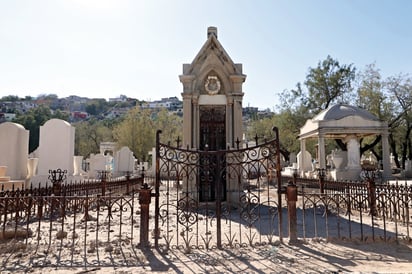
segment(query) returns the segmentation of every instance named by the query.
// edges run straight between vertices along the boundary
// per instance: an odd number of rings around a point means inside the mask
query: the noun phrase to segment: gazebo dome
[[[317,138],[320,134],[327,138],[344,138],[348,135],[364,136],[380,134],[387,129],[387,124],[369,112],[358,107],[345,104],[336,104],[321,112],[313,118],[306,121],[305,125],[301,128],[299,137],[300,139],[313,138]]]
[[[367,120],[379,121],[379,119],[375,116],[369,112],[361,108],[345,104],[339,104],[331,106],[314,117],[313,120],[317,120],[317,121],[321,120],[325,121],[326,120],[339,120],[348,116],[357,116]]]

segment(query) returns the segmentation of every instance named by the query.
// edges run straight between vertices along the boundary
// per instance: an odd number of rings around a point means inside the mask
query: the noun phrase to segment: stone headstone
[[[132,173],[134,169],[135,163],[135,159],[133,155],[133,152],[127,147],[122,147],[120,150],[116,151],[114,159],[114,173],[118,175],[122,175],[128,172]]]
[[[74,156],[73,163],[74,168],[74,172],[73,174],[74,176],[78,176],[83,174],[85,173],[83,169],[82,168],[83,156]]]
[[[290,164],[297,163],[297,157],[296,153],[292,152],[291,152],[289,156],[289,160]]]
[[[51,119],[42,126],[40,128],[40,132],[39,147],[37,151],[39,160],[38,167],[38,175],[47,175],[49,170],[58,169],[67,170],[67,174],[73,174],[74,168],[73,164],[75,135],[75,128],[71,126],[68,122],[58,119]]]
[[[27,163],[28,159],[29,137],[29,131],[25,129],[22,125],[10,122],[7,122],[0,124],[0,166],[7,166],[7,175],[13,180],[25,180],[27,176]]]
[[[99,178],[99,172],[102,171],[107,171],[112,172],[112,167],[113,157],[109,155],[97,154],[91,154],[88,163],[89,161],[89,166],[88,177],[91,178]]]
[[[304,152],[300,151],[297,155],[297,166],[299,170],[304,172],[308,171],[312,171],[313,168],[312,163],[312,157],[310,153],[309,152],[305,150]]]

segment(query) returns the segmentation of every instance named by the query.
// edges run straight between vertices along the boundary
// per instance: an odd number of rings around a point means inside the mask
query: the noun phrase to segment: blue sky
[[[316,67],[319,61],[330,55],[342,64],[353,64],[360,70],[368,64],[375,63],[384,77],[405,73],[412,73],[412,1],[390,0],[336,0],[268,1],[218,0],[203,1],[111,0],[0,0],[0,96],[11,95],[26,96],[53,93],[61,97],[76,95],[97,98],[117,97],[122,94],[143,100],[152,100],[174,96],[181,97],[182,87],[178,77],[182,72],[182,63],[191,63],[205,41],[208,26],[217,26],[218,38],[234,62],[243,64],[243,72],[248,76],[244,85],[244,105],[273,109],[279,101],[276,94],[282,90],[294,88],[297,82],[303,82],[309,67]]]

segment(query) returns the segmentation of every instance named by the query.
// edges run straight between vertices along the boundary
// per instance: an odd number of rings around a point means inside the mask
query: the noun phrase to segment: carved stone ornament
[[[219,93],[221,86],[221,84],[217,76],[208,76],[205,83],[205,88],[209,95],[215,95]]]

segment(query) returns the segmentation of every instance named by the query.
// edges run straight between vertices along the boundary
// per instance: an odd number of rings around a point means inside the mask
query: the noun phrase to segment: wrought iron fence
[[[300,199],[297,206],[302,210],[302,214],[298,216],[298,221],[301,225],[298,229],[298,235],[304,239],[311,238],[342,239],[354,239],[362,241],[374,241],[378,240],[389,241],[393,240],[397,241],[404,240],[411,242],[411,236],[410,229],[411,225],[412,191],[411,187],[396,185],[379,185],[372,194],[364,189],[361,191],[336,191],[332,193],[309,193],[302,187]]]
[[[68,196],[99,195],[106,195],[106,193],[127,193],[138,190],[145,180],[144,176],[137,177],[127,176],[111,179],[89,179],[81,181],[66,181],[59,184],[57,188],[52,182],[46,182],[45,186],[31,184],[30,187],[21,189],[13,187],[9,190],[0,189],[0,197],[9,197],[32,196],[48,196],[52,195],[59,196]]]
[[[26,260],[30,260],[32,266],[37,267],[46,266],[68,266],[137,265],[141,262],[138,253],[135,249],[139,244],[140,225],[139,214],[138,194],[131,191],[130,195],[112,196],[36,196],[0,197],[0,203],[2,210],[0,217],[0,238],[4,241],[13,241],[13,245],[8,247],[7,253],[14,254],[24,251]],[[11,256],[3,256],[1,261],[3,270],[9,267],[16,270],[15,266],[8,264]]]

